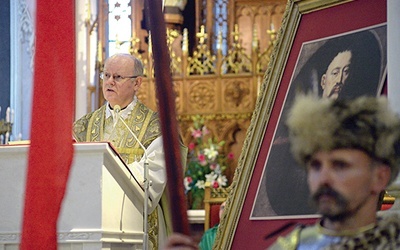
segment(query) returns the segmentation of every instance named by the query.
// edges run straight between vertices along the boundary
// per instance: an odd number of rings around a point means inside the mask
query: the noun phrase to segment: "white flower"
[[[211,172],[211,173],[205,175],[206,181],[206,182],[210,182],[211,183],[218,178],[218,175],[214,173],[216,172]]]
[[[211,143],[210,148],[208,148],[204,149],[204,153],[207,157],[209,160],[214,161],[218,155],[218,152],[214,145],[212,145]]]
[[[190,179],[186,177],[185,179],[184,177],[184,186],[186,191],[192,190],[191,189],[191,188],[189,184],[190,184],[189,180]]]
[[[228,181],[226,176],[224,175],[219,175],[217,179],[217,181],[220,187],[221,186],[226,186]]]
[[[212,171],[215,172],[216,175],[218,175],[222,174],[222,172],[221,168],[219,164],[216,164],[216,168]]]
[[[205,189],[205,181],[202,180],[198,180],[195,185],[197,187],[200,189]]]

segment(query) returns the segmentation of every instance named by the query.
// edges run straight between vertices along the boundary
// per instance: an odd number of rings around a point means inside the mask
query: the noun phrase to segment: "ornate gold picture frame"
[[[282,27],[278,33],[278,40],[271,57],[271,62],[265,74],[251,122],[235,174],[231,192],[222,218],[215,245],[215,249],[266,249],[276,238],[279,234],[286,232],[280,229],[289,230],[290,226],[299,223],[311,223],[315,221],[317,215],[303,216],[292,218],[283,218],[256,219],[252,214],[257,193],[263,175],[271,145],[282,111],[302,46],[306,42],[349,33],[370,27],[374,28],[386,24],[386,0],[366,0],[360,1],[338,0],[289,0],[283,20]],[[386,72],[382,70],[380,83]],[[275,235],[266,240],[266,235]],[[272,233],[280,231],[277,235]]]

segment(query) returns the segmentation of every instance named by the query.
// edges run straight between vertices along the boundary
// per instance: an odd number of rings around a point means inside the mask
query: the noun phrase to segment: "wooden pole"
[[[155,75],[159,112],[161,123],[163,142],[167,172],[167,185],[170,208],[174,232],[183,233],[189,236],[189,227],[187,215],[187,210],[186,199],[184,194],[182,162],[181,161],[179,135],[178,129],[179,127],[176,119],[175,98],[173,88],[172,78],[170,70],[170,57],[166,39],[167,34],[165,22],[162,10],[162,0],[145,0],[145,11],[150,29],[154,62]]]

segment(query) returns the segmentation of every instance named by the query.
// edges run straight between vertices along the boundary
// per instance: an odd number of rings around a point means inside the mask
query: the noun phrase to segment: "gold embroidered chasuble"
[[[86,115],[74,123],[74,135],[77,141],[81,142],[110,141],[112,143],[127,164],[140,160],[143,154],[143,150],[122,122],[116,122],[115,128],[113,118],[111,115],[106,120],[106,105],[104,105],[99,109]],[[124,121],[147,149],[152,141],[161,135],[159,120],[157,113],[149,109],[143,104],[141,102],[137,102],[132,111]]]
[[[117,150],[127,165],[140,160],[144,153],[142,148],[122,122],[113,117],[114,113],[106,118],[107,103],[95,111],[89,113],[78,120],[74,123],[73,130],[74,138],[79,142],[91,142],[110,141]],[[146,149],[156,138],[161,136],[161,130],[157,113],[151,110],[139,101],[134,101],[126,108],[132,108],[132,111],[128,113],[127,117],[121,116]],[[149,230],[148,234],[152,249],[156,249],[160,248],[158,240],[159,224],[157,208],[148,216],[149,226]],[[168,218],[163,218],[167,220],[166,224],[168,224]],[[163,194],[163,200],[165,199]]]

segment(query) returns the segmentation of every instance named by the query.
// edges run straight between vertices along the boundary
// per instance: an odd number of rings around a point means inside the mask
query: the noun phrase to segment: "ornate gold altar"
[[[253,49],[250,57],[246,54],[239,41],[239,34],[236,28],[232,35],[234,39],[233,47],[228,52],[227,56],[222,56],[221,51],[213,55],[205,42],[207,35],[202,27],[198,35],[199,43],[192,57],[188,56],[186,36],[184,31],[183,38],[182,56],[177,56],[170,45],[171,67],[176,97],[176,107],[181,131],[185,144],[191,138],[191,132],[192,120],[195,115],[201,115],[205,118],[207,128],[211,131],[211,135],[219,141],[225,141],[224,152],[233,152],[236,160],[233,164],[237,162],[254,107],[258,92],[258,88],[269,61],[269,57],[275,38],[275,31],[271,31],[272,42],[266,51],[261,53],[256,45]],[[157,101],[155,95],[155,79],[152,74],[153,62],[142,58],[146,65],[147,78],[143,81],[138,98],[153,109],[157,110]],[[171,29],[168,33],[168,41],[172,42],[179,33]],[[225,172],[229,178],[233,177],[234,166]]]
[[[269,63],[269,58],[286,5],[286,0],[218,1],[223,5],[217,6],[217,2],[210,0],[200,1],[196,0],[196,27],[199,31],[195,35],[195,41],[190,52],[189,43],[194,34],[188,34],[187,29],[180,30],[181,18],[172,18],[178,22],[167,20],[171,15],[165,14],[167,26],[167,40],[169,44],[171,60],[171,68],[166,70],[170,70],[173,78],[176,97],[176,106],[180,128],[186,146],[191,138],[192,119],[196,114],[204,117],[206,126],[211,132],[210,136],[219,141],[225,141],[223,150],[226,154],[232,152],[234,157],[225,173],[230,181],[232,180],[255,105],[259,87]],[[144,64],[146,77],[143,82],[138,97],[144,104],[157,111],[157,99],[155,95],[155,78],[153,70],[153,57],[151,51],[151,38],[146,31],[140,29],[133,21],[143,18],[141,11],[136,11],[131,18],[132,22],[132,38],[128,41],[118,41],[118,37],[114,38],[117,46],[130,42],[129,52],[141,59]],[[108,18],[100,16],[99,27],[98,61],[97,72],[101,72],[102,63],[105,57],[105,47],[106,41],[102,27]],[[210,15],[205,15],[205,9],[220,8],[227,8],[228,18],[221,21],[221,17]],[[98,106],[103,102],[100,86],[90,86],[89,91],[89,97],[95,92],[98,99]],[[228,32],[224,35],[220,33],[215,34],[214,25],[224,26]],[[141,9],[139,2],[133,2],[132,8]],[[204,16],[198,15],[197,10],[203,8],[202,12]]]

